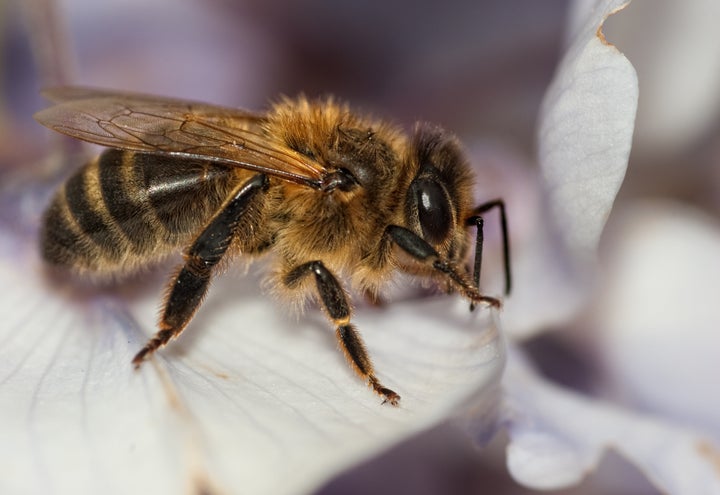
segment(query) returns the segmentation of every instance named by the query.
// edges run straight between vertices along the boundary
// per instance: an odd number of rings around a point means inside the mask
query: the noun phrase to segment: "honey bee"
[[[360,335],[352,323],[352,307],[345,286],[376,300],[380,287],[398,270],[436,283],[447,291],[457,291],[471,302],[500,307],[500,300],[478,292],[482,254],[483,213],[497,207],[500,213],[505,269],[505,294],[510,292],[509,247],[504,202],[498,199],[474,207],[472,195],[474,177],[455,137],[438,127],[420,122],[409,136],[392,125],[356,113],[333,99],[283,98],[262,114],[189,101],[130,93],[68,87],[44,92],[56,104],[34,115],[37,121],[55,131],[108,148],[81,168],[60,187],[45,212],[39,245],[46,263],[81,273],[116,276],[136,271],[182,248],[184,262],[175,272],[169,284],[156,333],[131,361],[136,367],[183,332],[203,300],[212,277],[233,257],[269,257],[269,284],[282,298],[298,304],[309,298],[318,302],[335,328],[338,343],[351,367],[384,401],[397,406],[400,396],[380,382]],[[466,263],[472,243],[466,228],[477,226],[473,274]]]

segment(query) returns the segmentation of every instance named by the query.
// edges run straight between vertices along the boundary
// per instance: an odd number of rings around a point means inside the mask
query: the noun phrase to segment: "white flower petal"
[[[720,396],[717,392],[720,363],[717,358],[720,347],[720,305],[716,302],[720,289],[720,227],[717,220],[691,207],[667,201],[647,201],[625,208],[620,216],[621,224],[611,237],[607,281],[588,324],[594,351],[603,367],[603,375],[617,396],[635,405],[706,428],[720,437]]]
[[[638,96],[638,84],[635,70],[627,59],[602,36],[602,25],[608,16],[626,6],[630,0],[598,1],[571,43],[545,96],[539,126],[539,147],[538,154],[553,219],[571,255],[578,257],[592,256],[617,192],[624,177],[630,150]]]
[[[720,492],[720,451],[699,433],[649,416],[625,411],[614,406],[563,390],[542,380],[529,369],[519,352],[511,352],[509,356],[507,372],[504,380],[507,396],[505,416],[510,438],[507,454],[508,467],[513,477],[522,484],[539,489],[559,489],[578,483],[598,462],[606,449],[613,449],[637,466],[662,492],[677,495],[693,495],[716,494]]]
[[[507,302],[503,326],[515,337],[523,338],[566,320],[577,311],[588,295],[589,286],[587,275],[592,272],[599,238],[625,173],[629,155],[638,95],[638,85],[634,69],[625,57],[602,37],[601,29],[606,17],[627,5],[627,1],[596,1],[578,26],[572,29],[573,36],[568,49],[546,94],[540,116],[538,154],[541,171],[540,183],[545,196],[536,203],[524,208],[533,208],[537,215],[536,230],[533,238],[513,247],[513,261],[515,269],[514,292]]]
[[[385,405],[354,375],[345,362],[327,322],[316,309],[295,323],[257,290],[255,277],[220,276],[190,329],[136,373],[129,360],[154,331],[156,309],[163,286],[156,276],[113,290],[82,288],[69,281],[48,281],[32,243],[35,235],[15,229],[37,219],[38,209],[31,204],[26,214],[16,214],[17,197],[28,188],[16,184],[0,194],[3,211],[0,240],[0,284],[11,289],[0,301],[0,408],[3,420],[0,429],[0,482],[3,493],[185,493],[206,490],[212,493],[303,493],[316,487],[347,466],[440,421],[469,400],[480,410],[493,410],[505,352],[490,310],[471,312],[459,297],[401,302],[385,309],[359,308],[354,321],[363,334],[381,380],[402,395],[400,408]]]

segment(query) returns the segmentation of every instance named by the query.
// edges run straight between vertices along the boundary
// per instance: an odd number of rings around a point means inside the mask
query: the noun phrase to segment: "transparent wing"
[[[265,119],[259,114],[202,103],[140,94],[71,87],[49,89],[42,94],[57,104],[35,114],[35,119],[46,127],[75,138],[109,147],[145,152],[169,154],[209,160],[270,174],[294,182],[316,187],[327,173],[325,168],[310,158],[291,149],[265,132],[262,126]]]

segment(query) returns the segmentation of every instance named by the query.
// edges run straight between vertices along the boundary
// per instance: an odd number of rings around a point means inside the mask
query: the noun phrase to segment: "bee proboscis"
[[[261,114],[201,103],[131,93],[67,87],[44,92],[56,104],[34,115],[40,123],[63,134],[108,147],[102,154],[79,169],[60,187],[46,211],[41,234],[41,252],[47,263],[82,273],[113,276],[131,273],[182,248],[185,260],[170,280],[157,332],[132,360],[136,367],[183,331],[202,302],[212,277],[226,261],[236,257],[269,257],[271,287],[281,296],[299,304],[310,298],[317,300],[334,326],[338,342],[352,368],[387,402],[397,406],[400,396],[379,381],[360,335],[351,322],[352,307],[344,284],[376,301],[381,287],[397,270],[434,281],[448,291],[457,290],[473,304],[481,302],[498,308],[500,301],[479,292],[483,213],[499,208],[503,238],[506,294],[510,289],[509,249],[504,202],[498,199],[474,207],[472,196],[474,177],[455,137],[435,125],[417,124],[409,136],[390,124],[354,113],[348,106],[329,98],[312,101],[304,97],[281,100]],[[465,264],[472,244],[466,228],[477,226],[472,274]]]

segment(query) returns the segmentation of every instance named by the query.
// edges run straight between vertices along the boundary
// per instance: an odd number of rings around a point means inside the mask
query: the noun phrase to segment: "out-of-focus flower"
[[[566,344],[581,350],[593,372],[592,398],[558,389],[533,377],[524,359],[510,358],[506,379],[511,442],[508,449],[509,467],[517,479],[537,488],[560,488],[574,483],[594,467],[607,449],[615,450],[635,464],[660,491],[675,494],[720,493],[717,402],[712,390],[717,367],[711,351],[718,346],[712,330],[720,320],[712,303],[718,230],[715,222],[677,201],[633,200],[632,196],[647,190],[686,194],[703,174],[711,185],[713,177],[699,165],[702,156],[688,148],[707,134],[707,123],[717,119],[717,73],[712,69],[717,57],[705,56],[715,48],[717,33],[704,22],[716,5],[697,1],[681,6],[671,2],[656,2],[652,6],[636,2],[628,9],[633,14],[613,16],[611,35],[638,65],[641,109],[638,124],[638,145],[635,174],[614,211],[614,224],[607,238],[601,281],[582,317],[565,326]],[[591,7],[592,2],[577,3],[578,18]],[[688,19],[693,27],[689,37],[687,28]],[[704,78],[704,69],[714,72]],[[702,105],[702,111],[687,110]],[[682,48],[671,40],[682,40]]]

